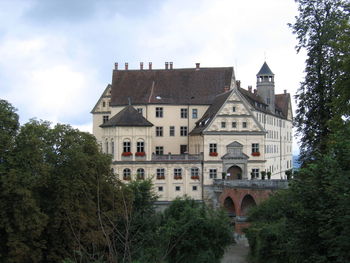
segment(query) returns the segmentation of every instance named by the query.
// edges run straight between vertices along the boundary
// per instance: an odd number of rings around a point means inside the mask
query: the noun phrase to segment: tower
[[[273,114],[275,109],[275,104],[274,75],[270,68],[269,67],[265,61],[260,70],[257,74],[257,91],[258,95],[262,98],[266,104],[268,104],[269,109]]]

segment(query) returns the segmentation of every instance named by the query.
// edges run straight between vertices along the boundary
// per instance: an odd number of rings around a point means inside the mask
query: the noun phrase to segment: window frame
[[[164,146],[155,146],[155,154],[158,155],[164,155]]]
[[[209,169],[209,178],[212,179],[216,179],[217,177],[217,169],[216,168],[213,168]]]
[[[131,141],[129,140],[124,140],[123,143],[123,152],[131,152]]]
[[[163,111],[163,107],[156,107],[155,110],[155,117],[158,118],[163,118],[164,114]]]
[[[180,126],[180,136],[184,136],[183,137],[188,135],[188,127],[186,126]]]
[[[169,129],[169,136],[171,137],[175,136],[175,126],[170,126]]]
[[[156,126],[155,129],[155,133],[156,137],[163,137],[163,126]]]
[[[198,117],[198,109],[192,109],[192,119],[197,119]]]
[[[183,119],[187,119],[188,117],[188,109],[186,108],[181,108],[180,111],[180,118]]]

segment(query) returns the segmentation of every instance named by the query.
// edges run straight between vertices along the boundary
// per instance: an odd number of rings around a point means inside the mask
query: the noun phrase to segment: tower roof
[[[265,61],[261,68],[259,72],[258,71],[257,75],[274,75],[273,73]]]
[[[150,127],[154,125],[151,123],[140,114],[135,108],[130,105],[128,106],[127,106],[104,124],[103,124],[99,126],[103,128],[108,127],[125,126],[129,126]]]

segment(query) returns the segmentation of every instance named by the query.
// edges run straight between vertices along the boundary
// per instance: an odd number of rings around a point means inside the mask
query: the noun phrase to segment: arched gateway
[[[242,169],[238,166],[231,166],[227,171],[227,179],[229,180],[233,180],[242,179]]]

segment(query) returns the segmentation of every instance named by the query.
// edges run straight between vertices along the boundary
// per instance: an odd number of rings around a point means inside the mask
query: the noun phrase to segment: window
[[[145,173],[144,169],[142,168],[138,168],[137,171],[137,179],[144,179]]]
[[[114,159],[115,149],[114,142],[112,139],[111,144],[111,153]]]
[[[221,128],[226,128],[226,122],[221,122]]]
[[[137,108],[138,113],[142,115],[143,113],[143,109],[141,108]]]
[[[270,103],[270,98],[268,98],[266,99],[268,106]]]
[[[174,168],[174,179],[182,179],[182,169],[180,168]]]
[[[145,151],[144,148],[144,142],[142,141],[138,141],[137,144],[137,152],[141,152],[140,153]]]
[[[175,126],[170,126],[169,131],[169,136],[175,136]]]
[[[159,179],[165,179],[165,169],[163,168],[157,168],[156,173],[156,178]]]
[[[195,191],[197,191],[197,186],[192,186],[192,190]]]
[[[156,129],[156,137],[162,137],[163,135],[163,127],[157,126]]]
[[[125,168],[123,171],[123,179],[126,180],[130,180],[131,176],[131,170],[129,168]]]
[[[103,101],[103,107],[107,106],[106,105],[105,101]]]
[[[159,192],[163,192],[163,186],[158,186],[158,190]]]
[[[209,178],[212,179],[216,179],[217,177],[217,169],[209,169]]]
[[[131,152],[131,142],[129,141],[124,141],[123,144],[123,152]]]
[[[180,136],[187,136],[187,126],[181,126],[180,129]]]
[[[180,154],[185,154],[187,151],[187,145],[180,145]]]
[[[181,189],[181,187],[180,186],[176,186],[175,189],[175,191],[180,191]]]
[[[108,145],[108,141],[106,139],[105,146],[105,152],[107,155],[109,151],[108,147],[109,149]]]
[[[103,118],[103,123],[105,123],[109,120],[109,116],[108,115],[104,115]]]
[[[258,153],[259,151],[259,144],[257,143],[253,143],[252,146],[252,153]]]
[[[158,118],[162,118],[163,116],[163,108],[161,107],[156,107],[156,117]]]
[[[187,118],[188,117],[188,113],[186,108],[182,108],[181,111],[181,115],[180,113],[181,117],[182,118]]]
[[[156,155],[163,155],[164,153],[164,147],[162,146],[157,146],[156,145],[155,150]]]
[[[236,128],[237,127],[237,123],[236,122],[232,122],[232,128]]]
[[[193,167],[192,169],[191,167],[191,179],[199,179],[199,169],[197,167]]]
[[[247,122],[243,122],[242,125],[243,128],[247,128]]]
[[[232,108],[232,112],[236,112],[236,107],[234,105]]]
[[[197,119],[198,117],[198,110],[196,109],[192,109],[192,117],[193,119]]]
[[[251,176],[252,174],[252,178],[258,178],[259,176],[259,169],[254,168],[253,167],[252,172]]]
[[[216,153],[217,151],[217,144],[215,143],[210,143],[209,146],[209,153]]]

